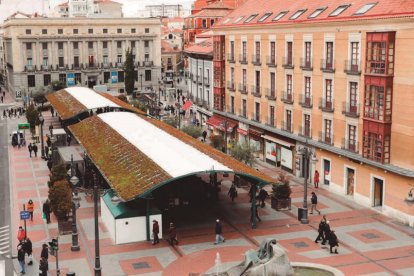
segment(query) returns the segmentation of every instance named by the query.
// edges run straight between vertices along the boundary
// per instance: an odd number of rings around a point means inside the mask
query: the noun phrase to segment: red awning
[[[214,115],[207,120],[207,124],[212,126],[222,131],[224,131],[226,123],[227,123],[227,131],[228,133],[232,132],[237,123],[236,123],[232,121],[221,118],[215,115]]]
[[[243,129],[237,128],[237,132],[243,135],[247,136],[248,135],[248,131]]]
[[[261,138],[261,137],[264,133],[258,130],[253,129],[249,129],[249,135],[254,136],[258,137],[256,138]]]
[[[191,103],[193,102],[189,100],[187,101],[186,101],[184,105],[182,107],[183,110],[185,111],[191,107],[193,103]]]

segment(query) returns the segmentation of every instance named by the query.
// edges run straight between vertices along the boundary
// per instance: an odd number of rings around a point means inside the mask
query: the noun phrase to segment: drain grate
[[[304,248],[309,247],[307,243],[305,242],[293,242],[295,243],[291,243],[297,248]]]
[[[150,264],[149,266],[148,262],[140,262],[138,263],[133,263],[132,265],[134,269],[139,269],[150,268]]]
[[[373,233],[365,233],[361,235],[368,239],[376,239],[381,237]]]

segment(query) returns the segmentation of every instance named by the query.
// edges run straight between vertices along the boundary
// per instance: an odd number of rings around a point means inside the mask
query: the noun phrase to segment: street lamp
[[[141,88],[141,94],[143,89],[143,84],[142,79],[143,75],[141,72],[140,74]]]
[[[39,119],[41,126],[40,130],[41,140],[41,157],[42,159],[46,159],[45,156],[44,145],[43,128],[44,123],[44,119],[41,113],[40,114]]]
[[[315,154],[312,150],[307,147],[307,140],[306,142],[306,146],[305,146],[300,149],[299,148],[298,154],[303,156],[304,164],[303,162],[304,180],[304,193],[303,206],[302,211],[303,211],[301,219],[300,219],[302,224],[308,224],[309,222],[308,216],[307,195],[307,191],[308,185],[307,187],[307,182],[309,175],[309,164],[311,160],[313,162],[311,163],[316,163],[317,160]]]
[[[94,268],[95,276],[101,276],[100,256],[99,243],[99,237],[98,216],[98,185],[95,173],[93,176],[94,186],[93,193],[94,191],[94,209],[95,239],[95,266]]]
[[[78,197],[76,196],[75,198],[75,188],[78,183],[79,183],[79,179],[75,174],[74,176],[73,165],[73,155],[71,155],[71,167],[69,171],[68,172],[68,176],[70,177],[69,182],[71,183],[72,191],[72,242],[71,251],[79,251],[80,247],[78,241],[77,222],[76,215],[77,209],[79,206]]]
[[[414,188],[411,188],[409,192],[407,197],[405,199],[406,202],[409,203],[414,203],[414,199],[412,191],[414,190]]]

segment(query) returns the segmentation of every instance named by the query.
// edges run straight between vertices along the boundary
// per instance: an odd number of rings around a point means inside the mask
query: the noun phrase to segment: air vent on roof
[[[378,2],[374,3],[370,3],[366,4],[358,10],[355,14],[356,15],[360,15],[364,14],[376,5]]]
[[[307,9],[301,9],[297,11],[288,19],[293,20],[294,20],[301,16]]]
[[[324,10],[326,10],[327,7],[322,7],[317,9],[307,18],[315,18],[321,14]]]
[[[241,21],[244,17],[245,16],[241,16],[237,18],[233,23],[235,24]]]
[[[244,23],[248,23],[252,21],[255,17],[257,17],[258,14],[253,14],[249,16],[244,22]]]
[[[265,21],[268,17],[272,15],[272,12],[267,12],[269,13],[265,13],[261,18],[259,18],[257,22],[261,22]]]
[[[279,20],[289,12],[290,11],[283,11],[281,12],[272,19],[272,21],[277,21]]]
[[[347,9],[350,5],[350,4],[346,5],[342,5],[337,7],[329,16],[337,16]]]

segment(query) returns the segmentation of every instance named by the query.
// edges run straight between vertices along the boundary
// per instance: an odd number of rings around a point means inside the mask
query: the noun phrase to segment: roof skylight
[[[233,23],[235,24],[241,21],[244,17],[245,16],[241,16],[237,18]]]
[[[301,9],[297,11],[288,19],[293,20],[294,20],[301,16],[307,9]]]
[[[289,12],[290,11],[283,11],[281,12],[272,19],[272,21],[277,21],[279,20]]]
[[[228,18],[226,19],[221,23],[224,24],[225,24],[229,22],[232,18]]]
[[[255,17],[257,17],[258,14],[253,14],[249,16],[244,22],[244,23],[248,23],[252,21]]]
[[[376,2],[374,3],[370,3],[366,4],[358,10],[355,14],[356,15],[360,15],[364,14],[372,8],[378,3]]]
[[[339,15],[349,7],[351,5],[347,4],[349,5],[341,5],[336,8],[329,16],[337,16]]]
[[[265,13],[262,17],[258,19],[258,22],[262,22],[266,20],[269,16],[273,14],[272,12],[269,12]]]
[[[324,10],[326,10],[327,7],[322,7],[317,9],[307,18],[315,18],[321,14]]]

